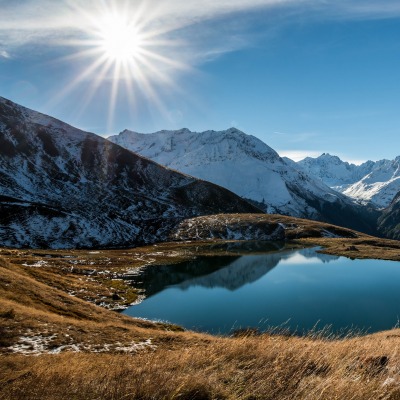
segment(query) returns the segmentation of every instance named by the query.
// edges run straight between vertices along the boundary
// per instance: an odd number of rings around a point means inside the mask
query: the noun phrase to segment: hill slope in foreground
[[[400,360],[397,354],[400,331],[396,329],[368,336],[331,341],[318,335],[302,338],[290,336],[265,334],[257,335],[250,331],[223,338],[183,331],[176,326],[133,319],[106,309],[102,306],[114,307],[119,303],[134,301],[137,293],[117,278],[128,270],[145,265],[182,261],[202,254],[202,241],[194,243],[169,243],[133,249],[88,251],[79,250],[0,250],[0,399],[92,399],[97,398],[106,399],[281,399],[296,398],[319,399],[345,398],[360,399],[398,399],[400,395]],[[357,257],[374,257],[400,260],[400,243],[376,238],[326,224],[276,215],[272,216],[246,215],[245,222],[263,217],[267,224],[284,224],[287,238],[302,237],[297,244],[324,245],[329,253]],[[326,232],[334,232],[340,237],[326,237]]]
[[[177,222],[189,217],[226,212],[262,212],[228,190],[213,184],[168,169],[112,143],[97,135],[82,131],[53,118],[31,110],[0,97],[0,245],[13,247],[54,248],[129,246],[164,240],[170,230]]]

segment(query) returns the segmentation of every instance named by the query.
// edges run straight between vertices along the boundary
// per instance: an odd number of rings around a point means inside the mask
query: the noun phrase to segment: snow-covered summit
[[[125,130],[118,135],[109,137],[108,139],[128,149],[133,149],[140,154],[151,159],[157,159],[160,164],[167,166],[172,166],[176,163],[173,159],[179,158],[180,164],[189,166],[194,162],[211,163],[223,160],[242,160],[248,157],[264,160],[275,161],[279,159],[279,155],[275,151],[260,140],[235,128],[230,128],[223,131],[217,131],[211,130],[203,132],[192,132],[186,128],[178,130],[163,130],[150,134],[144,134],[131,131]],[[173,157],[169,156],[173,153]]]
[[[325,185],[321,180],[310,176],[291,161],[281,158],[276,151],[260,140],[235,128],[230,128],[222,131],[193,132],[187,129],[172,131],[163,131],[147,134],[143,134],[126,130],[117,135],[107,138],[111,141],[129,149],[168,167],[201,179],[207,180],[227,188],[242,197],[254,201],[268,212],[322,220],[349,226],[350,216],[344,217],[343,209],[354,211],[355,206],[350,199]],[[332,212],[337,206],[342,212]]]
[[[363,201],[369,201],[381,208],[387,208],[400,190],[400,157],[397,157],[393,160],[382,160],[375,162],[373,167],[370,172],[361,179],[347,188],[343,193],[353,198]]]
[[[126,130],[116,136],[110,136],[109,140],[129,149],[168,167],[228,188],[243,197],[267,204],[270,212],[281,212],[305,216],[307,212],[303,213],[306,204],[295,204],[294,200],[286,185],[287,166],[275,151],[260,140],[237,129],[231,128],[221,131],[192,132],[187,129],[172,131],[161,131],[149,134],[142,134]],[[313,188],[317,193],[320,188]],[[296,175],[296,171],[291,172]]]
[[[375,162],[371,161],[368,161],[360,165],[357,165],[343,161],[337,156],[331,155],[328,153],[324,153],[316,158],[308,157],[298,162],[298,163],[307,173],[319,178],[327,185],[340,191],[345,190],[350,185],[359,180],[371,171]]]
[[[380,208],[385,208],[390,204],[394,197],[400,190],[400,156],[392,160],[368,161],[360,165],[351,164],[343,161],[338,157],[323,153],[320,157],[314,158],[309,157],[297,163],[304,171],[313,176],[319,178],[322,182],[352,198],[365,203],[372,203]]]

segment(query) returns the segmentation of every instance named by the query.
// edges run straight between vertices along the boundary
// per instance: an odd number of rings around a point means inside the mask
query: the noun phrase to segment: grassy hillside
[[[191,243],[172,243],[126,250],[74,251],[41,251],[0,249],[0,399],[273,399],[400,399],[400,359],[398,355],[400,330],[396,329],[367,336],[337,340],[315,333],[303,338],[250,331],[237,333],[235,337],[218,337],[182,331],[179,327],[133,319],[109,310],[135,300],[139,294],[120,279],[120,274],[141,266],[187,260],[207,253],[201,242]],[[273,215],[265,217],[272,223],[285,223],[288,237],[296,238],[299,245],[324,245],[326,252],[360,258],[370,257],[400,260],[400,242],[379,239],[317,222]],[[348,238],[327,238],[325,232],[335,230]]]

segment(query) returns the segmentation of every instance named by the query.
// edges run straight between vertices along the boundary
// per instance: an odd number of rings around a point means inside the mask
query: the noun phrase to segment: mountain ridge
[[[170,229],[177,223],[185,218],[222,212],[262,212],[226,189],[163,167],[92,133],[82,131],[63,122],[24,107],[0,97],[0,196],[0,242],[3,246],[18,247],[48,247],[52,248],[122,246],[149,243],[166,238]]]
[[[276,213],[324,221],[375,234],[375,218],[374,211],[356,204],[346,196],[330,188],[319,180],[311,177],[292,162],[286,161],[274,150],[259,139],[234,128],[218,131],[193,132],[186,128],[175,131],[165,130],[143,135],[126,129],[118,135],[109,136],[109,140],[173,169],[201,179],[205,179],[228,189],[253,203],[269,213]]]
[[[383,159],[378,161],[368,161],[360,165],[351,164],[341,160],[339,157],[324,153],[316,158],[308,157],[298,162],[298,164],[305,172],[316,177],[329,186],[350,197],[360,202],[372,204],[378,208],[383,209],[389,206],[394,197],[400,190],[400,156],[392,160]]]

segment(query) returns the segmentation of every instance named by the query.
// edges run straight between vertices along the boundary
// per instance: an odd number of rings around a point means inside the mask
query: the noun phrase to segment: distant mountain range
[[[94,134],[82,131],[53,118],[28,109],[0,97],[0,245],[15,247],[48,247],[52,248],[116,246],[150,243],[165,239],[172,227],[185,218],[224,212],[261,212],[260,210],[226,189],[161,166]]]
[[[325,153],[316,158],[312,158],[308,157],[297,163],[306,173],[319,179],[327,185],[336,190],[356,200],[365,204],[370,203],[378,208],[387,208],[400,190],[400,156],[392,160],[368,161],[360,165],[351,164],[343,161],[336,156]]]
[[[377,214],[374,209],[357,204],[350,198],[327,186],[324,182],[302,170],[297,164],[290,160],[281,158],[277,152],[255,137],[246,134],[234,128],[223,131],[192,132],[187,129],[175,131],[164,131],[148,134],[142,134],[127,130],[108,138],[111,141],[172,169],[206,180],[225,187],[256,205],[269,213],[277,213],[299,217],[324,221],[373,234],[376,234],[376,224]]]
[[[368,162],[358,166],[341,161],[338,157],[325,154],[315,159],[308,158],[299,163],[280,157],[274,150],[258,139],[233,128],[223,131],[192,132],[187,129],[141,134],[126,130],[108,139],[80,130],[53,118],[31,110],[0,97],[0,245],[14,247],[45,247],[52,248],[129,246],[166,240],[177,226],[184,227],[182,221],[199,216],[233,213],[276,213],[323,221],[368,233],[400,238],[399,158],[389,161]],[[262,234],[259,228],[253,230],[246,226],[246,235],[252,231]],[[219,225],[218,232],[226,232]],[[230,235],[240,236],[240,231]]]

